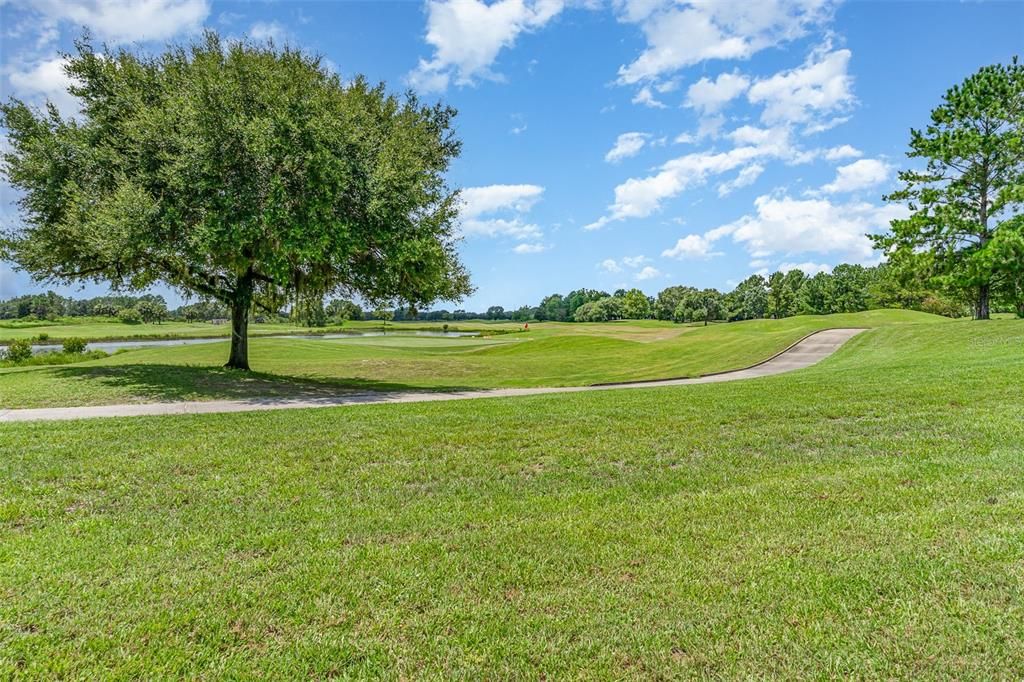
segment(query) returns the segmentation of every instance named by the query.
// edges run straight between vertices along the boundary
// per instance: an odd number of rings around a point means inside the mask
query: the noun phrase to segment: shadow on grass
[[[55,367],[49,370],[56,378],[99,384],[123,389],[137,399],[149,402],[168,402],[202,400],[237,400],[263,403],[297,399],[313,402],[320,400],[327,401],[350,394],[366,393],[480,390],[478,388],[459,386],[441,386],[425,387],[353,377],[330,379],[303,377],[291,377],[259,372],[245,372],[217,367],[147,364],[91,367],[69,366]]]

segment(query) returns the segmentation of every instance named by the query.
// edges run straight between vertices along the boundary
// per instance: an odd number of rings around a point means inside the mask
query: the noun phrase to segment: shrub
[[[930,295],[922,300],[920,307],[923,312],[954,318],[962,317],[969,314],[969,312],[964,305],[955,302],[948,299]]]
[[[50,336],[46,333],[39,333],[36,338],[37,342],[42,343],[48,341],[49,337]]]
[[[130,324],[141,324],[143,320],[141,313],[135,308],[130,308],[126,307],[119,310],[118,315],[119,320],[123,323]]]
[[[24,362],[32,357],[32,349],[31,342],[27,339],[13,340],[8,346],[5,356],[6,360],[16,363]]]
[[[85,351],[87,343],[84,339],[75,337],[64,339],[63,346],[63,352],[70,354],[80,354]]]

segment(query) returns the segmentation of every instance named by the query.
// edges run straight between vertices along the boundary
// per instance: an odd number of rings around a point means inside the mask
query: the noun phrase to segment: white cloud
[[[673,142],[677,144],[692,144],[696,142],[696,138],[692,134],[686,133],[681,133],[674,138]]]
[[[655,174],[641,178],[630,178],[616,187],[614,202],[609,206],[607,215],[585,226],[588,231],[598,229],[613,221],[647,217],[660,209],[663,202],[690,188],[703,184],[709,176],[719,175],[741,167],[753,165],[755,161],[774,158],[796,163],[809,161],[814,156],[801,152],[792,145],[789,129],[783,127],[766,129],[744,126],[730,133],[729,138],[739,146],[725,152],[704,151],[688,154],[669,161],[662,165]],[[748,171],[747,180],[756,171]]]
[[[63,22],[77,27],[86,26],[101,40],[117,43],[164,40],[182,32],[198,31],[210,12],[209,0],[77,0],[72,2],[65,0],[33,0],[29,6],[51,22]]]
[[[719,197],[725,197],[736,189],[748,186],[754,183],[764,171],[764,166],[755,163],[744,167],[733,180],[719,184],[717,188]]]
[[[626,0],[619,3],[621,20],[632,23],[639,23],[646,39],[647,47],[634,62],[619,68],[619,83],[630,84],[657,79],[678,69],[711,59],[746,59],[762,49],[803,36],[808,27],[829,17],[832,3],[828,0],[732,0],[677,2],[670,0]]]
[[[848,144],[830,148],[825,151],[824,156],[825,160],[834,161],[843,160],[849,158],[857,158],[863,155],[861,151]]]
[[[821,272],[828,273],[832,271],[832,266],[822,263],[821,264],[812,262],[793,263],[785,262],[778,266],[777,270],[784,273],[794,270],[799,270],[806,275],[812,276]]]
[[[870,262],[877,260],[868,233],[885,230],[892,219],[904,217],[908,209],[898,205],[876,205],[864,202],[833,203],[827,199],[795,199],[788,196],[775,197],[764,195],[755,200],[756,215],[748,215],[705,234],[721,238],[730,234],[735,243],[743,244],[753,258],[766,258],[773,254],[793,255],[806,253],[833,254],[848,262]]]
[[[457,85],[469,85],[480,79],[501,79],[491,69],[501,50],[512,46],[520,34],[541,28],[559,14],[564,6],[563,0],[499,0],[490,4],[477,0],[429,0],[427,4],[428,13],[426,42],[434,48],[434,56],[428,60],[421,59],[417,67],[408,76],[409,83],[421,91],[443,91],[452,81]]]
[[[66,59],[61,56],[22,67],[11,67],[7,72],[9,82],[14,93],[26,100],[35,104],[41,104],[47,100],[55,104],[62,113],[67,116],[77,113],[80,107],[80,101],[68,92],[67,88],[72,84],[72,80],[65,72]]]
[[[885,182],[890,177],[891,167],[886,163],[876,159],[861,159],[850,164],[838,167],[836,178],[831,182],[821,187],[823,192],[830,194],[855,191],[879,185]]]
[[[541,243],[520,243],[512,249],[513,252],[520,255],[527,254],[534,254],[543,252],[549,249],[549,245]]]
[[[645,145],[650,136],[649,134],[638,132],[628,132],[619,135],[612,149],[607,152],[604,158],[607,162],[616,163],[625,158],[629,158],[638,154]]]
[[[525,221],[522,216],[539,200],[544,191],[543,187],[536,185],[520,184],[518,185],[494,185],[466,188],[461,191],[462,207],[460,214],[462,233],[467,236],[496,237],[503,236],[518,240],[536,240],[543,236],[542,230],[536,225]]]
[[[722,253],[713,251],[715,239],[706,235],[691,234],[679,239],[674,246],[662,252],[662,256],[667,258],[684,259],[707,259]]]
[[[721,73],[714,82],[705,77],[690,86],[687,91],[686,106],[696,109],[703,115],[709,115],[717,112],[730,101],[743,94],[749,88],[750,80],[746,76],[736,73]]]
[[[634,270],[634,279],[641,281],[659,277],[663,274],[652,266],[646,265],[651,259],[643,255],[629,256],[621,258],[621,262],[609,258],[600,262],[597,267],[607,273],[614,274],[620,273],[627,269]]]
[[[851,52],[846,49],[833,51],[826,45],[813,51],[802,66],[791,70],[780,72],[768,78],[757,81],[750,88],[747,96],[751,103],[764,105],[761,117],[762,122],[769,125],[815,122],[817,117],[845,109],[853,104],[852,79],[847,72]]]
[[[253,24],[250,29],[248,34],[251,39],[258,41],[272,41],[278,44],[286,42],[290,37],[290,33],[283,25],[276,21],[264,22],[260,21]]]
[[[646,266],[634,275],[634,279],[637,281],[644,281],[657,278],[662,276],[662,273],[657,269],[651,266]]]
[[[463,219],[462,224],[462,233],[467,236],[494,237],[503,236],[518,240],[535,239],[543,236],[543,232],[537,225],[526,222],[519,218],[506,219],[500,218],[495,218],[475,219]]]
[[[465,188],[461,191],[461,197],[463,202],[462,217],[474,217],[504,209],[511,209],[517,212],[526,212],[539,200],[544,191],[542,186],[527,184],[505,185],[498,184],[486,186]]]
[[[665,81],[656,85],[655,88],[659,93],[664,94],[673,92],[679,88],[680,84],[679,79],[670,79],[672,80]]]
[[[621,260],[625,265],[631,268],[636,268],[648,262],[650,259],[643,255],[636,256],[630,257],[625,257]]]
[[[630,101],[635,104],[640,104],[652,108],[666,108],[666,105],[662,102],[656,99],[650,87],[642,87]]]

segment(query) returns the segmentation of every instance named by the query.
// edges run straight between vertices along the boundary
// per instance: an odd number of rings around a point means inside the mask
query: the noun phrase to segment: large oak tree
[[[469,278],[454,249],[458,194],[447,185],[444,174],[461,147],[451,128],[454,110],[443,105],[425,106],[411,93],[400,99],[358,77],[347,83],[301,50],[223,39],[210,32],[198,41],[151,57],[131,50],[98,51],[84,38],[68,58],[67,70],[82,106],[79,116],[66,119],[51,105],[40,111],[12,98],[0,111],[10,142],[3,169],[10,183],[21,190],[22,224],[3,235],[8,257],[40,280],[70,282],[84,279],[111,283],[119,289],[142,289],[159,280],[183,292],[222,301],[232,312],[232,341],[228,367],[248,369],[247,324],[254,305],[277,311],[286,301],[317,300],[332,292],[380,303],[398,300],[416,308],[439,299],[456,300],[470,292]]]
[[[909,218],[892,221],[890,232],[873,236],[876,247],[886,250],[890,260],[907,272],[925,276],[945,289],[971,295],[976,319],[988,319],[993,290],[1014,285],[1021,266],[1013,262],[1010,236],[999,236],[1011,229],[1024,201],[1024,68],[1015,58],[1011,64],[986,66],[946,93],[941,104],[931,113],[931,122],[922,130],[911,130],[909,157],[925,160],[924,169],[902,171],[899,176],[904,186],[886,198],[908,204],[911,212]]]

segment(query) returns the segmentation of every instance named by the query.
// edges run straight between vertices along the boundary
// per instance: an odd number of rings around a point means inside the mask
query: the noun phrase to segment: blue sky
[[[922,126],[945,90],[983,65],[1007,61],[1024,46],[1024,2],[833,2],[829,0],[618,0],[613,2],[558,0],[434,0],[426,2],[220,2],[208,0],[88,0],[0,0],[2,43],[0,78],[3,93],[38,103],[48,98],[73,113],[58,55],[84,25],[100,40],[153,50],[210,26],[226,35],[285,40],[322,55],[344,77],[360,73],[397,91],[412,86],[428,98],[441,98],[459,109],[457,128],[465,146],[451,173],[452,184],[465,188],[461,250],[478,290],[459,307],[478,309],[538,302],[544,295],[585,286],[608,290],[636,286],[650,294],[679,283],[728,289],[751,273],[799,266],[810,273],[842,262],[877,263],[865,236],[906,210],[881,201],[902,166],[910,126]],[[47,289],[0,262],[0,297]],[[16,220],[13,190],[2,188],[4,225]],[[175,305],[181,297],[161,289]]]

